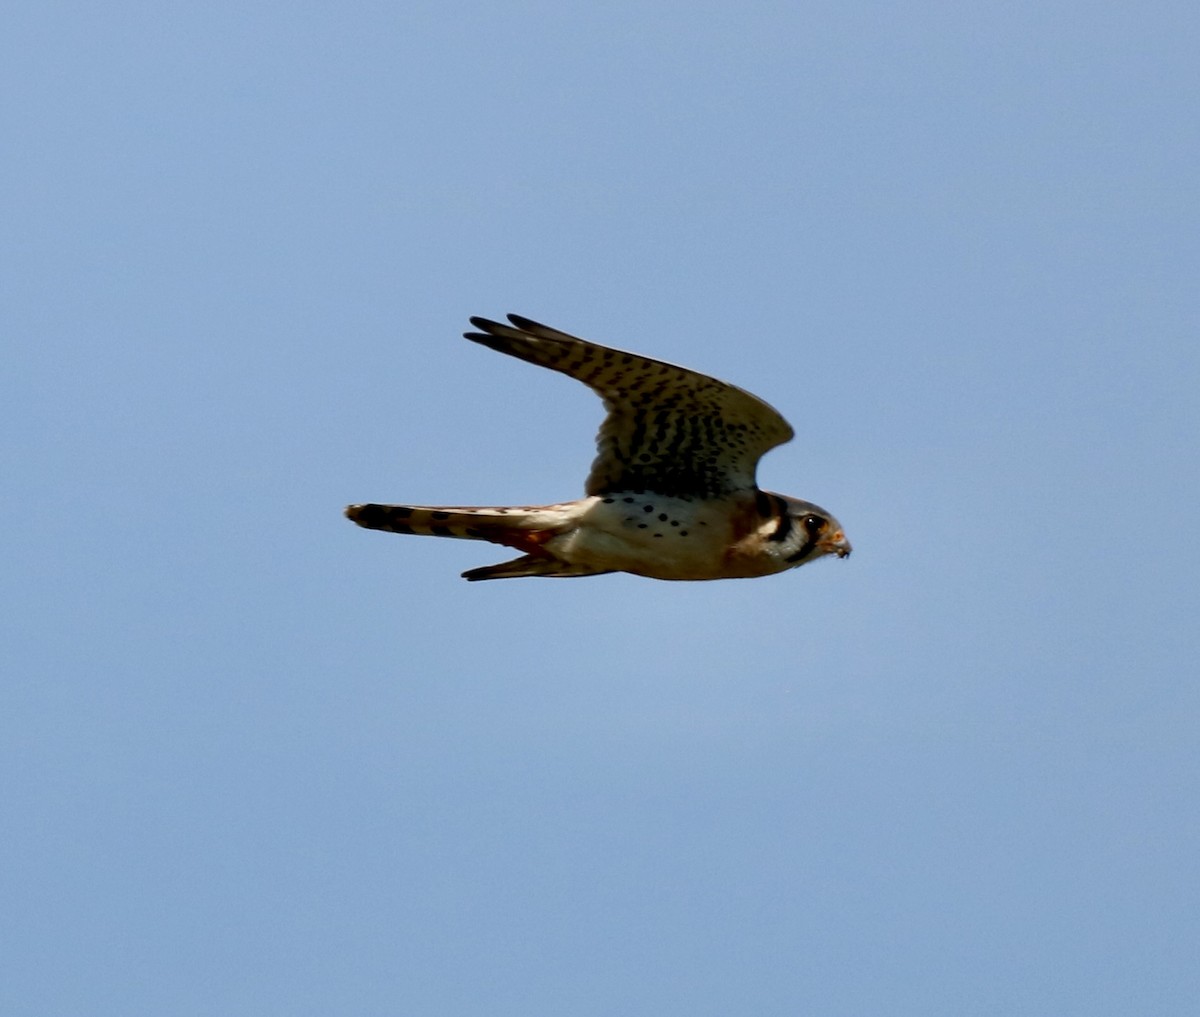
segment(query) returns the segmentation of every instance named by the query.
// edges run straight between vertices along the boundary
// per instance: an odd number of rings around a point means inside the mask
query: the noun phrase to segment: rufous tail
[[[344,515],[363,528],[406,534],[436,536],[488,541],[516,548],[524,552],[523,556],[512,561],[470,570],[462,575],[470,581],[524,577],[571,577],[599,574],[605,570],[560,561],[542,546],[563,529],[562,512],[550,507],[427,507],[400,505],[364,504],[347,506]]]
[[[364,504],[347,506],[345,513],[348,519],[365,528],[405,534],[448,537],[490,541],[531,551],[555,533],[551,521],[535,508],[483,507],[428,507],[399,505]]]

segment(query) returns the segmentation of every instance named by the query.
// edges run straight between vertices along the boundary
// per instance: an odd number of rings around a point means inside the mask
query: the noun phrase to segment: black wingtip
[[[496,321],[476,315],[468,319],[480,332],[463,332],[462,337],[476,343],[489,344],[497,339],[512,338],[512,330],[535,336],[542,332],[553,331],[530,318],[525,318],[520,314],[504,314],[512,324],[507,326],[501,321]]]
[[[497,341],[509,343],[519,340],[529,340],[533,339],[552,342],[566,342],[571,343],[577,341],[575,337],[521,315],[510,314],[506,315],[510,324],[502,323],[478,316],[473,316],[468,320],[481,332],[464,332],[464,337],[471,341],[497,348]]]
[[[464,332],[463,337],[474,342],[486,342],[495,336],[495,329],[505,327],[498,323],[480,316],[471,316],[468,321],[480,332]]]

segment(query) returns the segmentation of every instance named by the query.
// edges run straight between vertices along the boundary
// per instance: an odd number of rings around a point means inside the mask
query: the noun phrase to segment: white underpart
[[[572,506],[578,513],[575,527],[547,542],[544,548],[562,561],[664,579],[714,578],[722,573],[724,558],[732,539],[727,508],[719,503],[688,501],[645,493],[620,493],[583,499]]]

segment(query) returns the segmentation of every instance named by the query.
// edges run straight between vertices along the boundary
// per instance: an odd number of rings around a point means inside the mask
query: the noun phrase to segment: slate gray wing
[[[764,452],[793,438],[793,430],[771,406],[745,391],[714,378],[670,364],[592,343],[515,315],[508,315],[511,325],[473,316],[471,323],[482,331],[465,333],[466,338],[496,350],[560,372],[582,381],[601,396],[608,414],[597,436],[598,453],[585,486],[588,496],[621,491],[653,491],[672,496],[716,497],[755,488],[756,465]]]

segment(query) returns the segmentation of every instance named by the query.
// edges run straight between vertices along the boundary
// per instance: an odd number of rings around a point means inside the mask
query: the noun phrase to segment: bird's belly
[[[574,528],[548,542],[547,549],[568,562],[610,570],[623,571],[652,578],[689,580],[722,578],[731,575],[727,561],[732,536],[730,514],[717,503],[684,500],[645,493],[632,493],[595,497]]]

